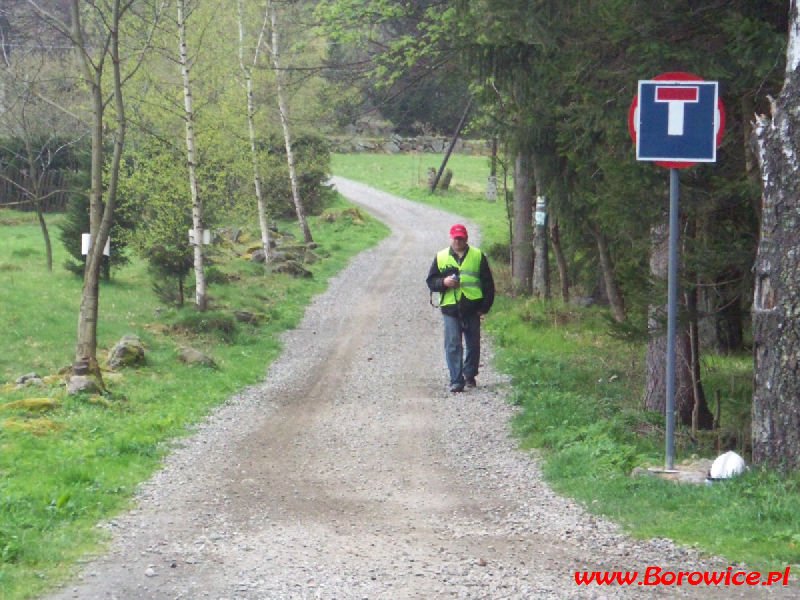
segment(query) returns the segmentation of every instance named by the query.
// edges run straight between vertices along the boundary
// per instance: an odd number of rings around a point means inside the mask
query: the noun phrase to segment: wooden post
[[[431,186],[431,192],[435,191],[444,170],[448,160],[457,140],[466,122],[467,117],[472,105],[472,98],[470,98],[459,123],[456,131],[449,145],[442,163]]]

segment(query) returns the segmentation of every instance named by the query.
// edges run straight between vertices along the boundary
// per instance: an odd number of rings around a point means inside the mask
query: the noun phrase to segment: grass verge
[[[137,261],[114,273],[112,280],[101,283],[98,336],[99,360],[125,333],[136,333],[146,345],[147,365],[104,375],[110,392],[95,396],[66,396],[58,370],[72,362],[74,350],[81,281],[60,267],[66,256],[58,241],[54,241],[54,271],[46,271],[41,232],[31,215],[0,212],[0,343],[8,350],[0,356],[0,599],[9,600],[35,597],[72,572],[78,559],[101,548],[106,535],[95,525],[128,506],[137,485],[152,474],[169,448],[169,441],[179,437],[234,392],[263,378],[269,364],[280,352],[278,334],[298,323],[307,304],[357,252],[380,241],[388,229],[340,200],[320,218],[310,218],[310,226],[319,247],[314,251],[319,260],[307,266],[314,276],[302,279],[270,272],[240,256],[249,241],[247,230],[240,246],[215,247],[210,251],[214,274],[209,286],[211,310],[201,315],[191,306],[173,308],[162,306],[154,294],[144,265]],[[189,344],[211,355],[219,368],[189,367],[176,360],[178,345]],[[44,378],[43,386],[16,388],[15,378],[34,371]],[[236,321],[234,313],[245,310],[255,317],[249,322]],[[61,216],[53,216],[48,223],[52,235]],[[282,224],[281,230],[295,231],[295,224]],[[250,232],[250,244],[257,243],[257,232]]]
[[[522,447],[540,450],[544,474],[554,489],[581,502],[589,511],[611,517],[639,538],[665,537],[761,570],[783,570],[789,565],[800,567],[800,474],[785,477],[769,471],[754,470],[739,478],[711,486],[676,484],[653,477],[630,477],[634,466],[663,465],[664,416],[641,411],[644,383],[644,345],[624,342],[610,335],[604,311],[511,298],[501,293],[485,325],[498,347],[498,366],[513,377],[512,401],[523,409],[512,425]],[[504,204],[486,202],[483,191],[488,171],[487,158],[453,156],[454,180],[449,191],[429,193],[421,176],[426,165],[439,166],[441,156],[396,155],[392,156],[336,155],[332,162],[334,173],[476,220],[483,230],[482,245],[493,259],[492,266],[500,288],[507,284],[508,270],[498,249],[507,248],[509,237]],[[698,439],[679,429],[676,436],[676,462],[695,457],[714,457],[721,443],[748,438],[752,372],[752,356],[727,357],[705,354],[702,377],[709,399],[720,393],[722,421],[726,429]]]

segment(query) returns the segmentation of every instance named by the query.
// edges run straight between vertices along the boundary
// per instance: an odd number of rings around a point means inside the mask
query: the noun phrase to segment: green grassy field
[[[630,477],[634,467],[664,466],[664,417],[641,411],[645,373],[643,344],[624,342],[610,334],[603,308],[585,308],[500,296],[485,324],[498,349],[497,365],[513,377],[512,401],[523,409],[512,425],[522,447],[541,450],[546,477],[555,489],[578,500],[592,512],[609,516],[638,537],[664,537],[765,570],[783,570],[788,564],[800,569],[800,475],[785,476],[754,470],[739,478],[711,486],[680,485],[651,477]],[[337,155],[332,162],[334,172],[385,190],[470,217],[483,227],[483,248],[502,248],[509,243],[505,203],[488,203],[483,195],[489,171],[488,158],[454,156],[454,185],[446,192],[429,193],[420,175],[426,165],[439,165],[442,157]],[[676,462],[716,456],[718,439],[749,437],[749,409],[752,390],[752,356],[703,355],[702,378],[709,399],[721,392],[722,421],[727,430],[692,438],[684,429],[676,431]],[[500,259],[502,252],[494,252],[492,266],[501,291],[508,288],[508,267]]]
[[[378,242],[388,231],[379,222],[348,212],[349,206],[341,201],[327,211],[334,219],[309,219],[320,260],[310,266],[313,278],[293,278],[287,275],[267,274],[263,266],[233,256],[227,249],[211,250],[218,276],[208,284],[211,309],[201,315],[191,305],[180,309],[162,305],[153,292],[143,264],[137,261],[113,273],[112,280],[101,282],[97,356],[101,363],[112,346],[126,333],[138,334],[146,346],[147,365],[104,376],[109,392],[91,397],[66,395],[58,371],[73,361],[81,281],[61,267],[66,255],[59,242],[54,241],[54,271],[47,272],[41,233],[32,216],[6,211],[0,213],[0,341],[7,350],[0,357],[0,600],[34,597],[71,571],[86,552],[97,552],[104,538],[96,524],[126,507],[137,485],[151,475],[169,446],[169,441],[180,436],[234,392],[263,378],[268,366],[280,351],[277,335],[298,322],[310,297],[324,290],[326,283],[355,253]],[[210,354],[220,368],[187,367],[176,360],[178,344],[189,344]],[[33,371],[45,378],[45,386],[17,389],[14,380]],[[262,321],[257,325],[237,323],[231,314],[239,309],[255,313]],[[58,215],[49,218],[50,232],[57,232]],[[295,224],[282,224],[281,230],[293,231]],[[250,244],[258,236],[250,232]]]

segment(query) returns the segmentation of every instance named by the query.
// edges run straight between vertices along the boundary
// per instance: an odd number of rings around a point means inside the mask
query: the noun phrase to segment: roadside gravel
[[[429,306],[424,277],[436,251],[448,243],[447,232],[455,217],[334,177],[338,190],[392,227],[391,237],[357,257],[310,306],[300,326],[284,335],[284,352],[270,367],[264,381],[237,394],[169,454],[161,471],[141,487],[134,510],[105,524],[112,537],[107,554],[84,563],[75,581],[62,587],[51,599],[381,599],[742,598],[795,598],[795,587],[617,586],[577,587],[574,571],[662,569],[676,571],[726,570],[729,564],[661,540],[633,540],[608,521],[591,516],[575,503],[555,495],[542,480],[535,455],[517,450],[506,429],[514,409],[503,400],[510,383],[492,368],[488,343],[477,389],[453,396],[447,393],[439,312]],[[468,222],[473,243],[479,240],[476,226]]]

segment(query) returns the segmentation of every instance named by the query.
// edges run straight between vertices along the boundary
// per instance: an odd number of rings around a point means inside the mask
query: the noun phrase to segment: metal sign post
[[[665,470],[674,470],[675,389],[675,342],[677,331],[677,299],[678,283],[677,279],[679,218],[679,170],[671,167],[670,174],[669,242],[668,287],[667,347],[666,384],[666,404],[665,408],[666,426],[666,443]]]
[[[675,389],[675,346],[677,330],[679,206],[679,169],[691,166],[698,162],[716,162],[716,149],[720,142],[724,127],[724,109],[718,94],[718,83],[704,80],[692,74],[678,72],[662,74],[652,80],[640,81],[628,117],[629,129],[636,145],[636,156],[638,161],[651,161],[670,170],[668,298],[665,416],[666,420],[666,443],[665,470],[674,471]]]

